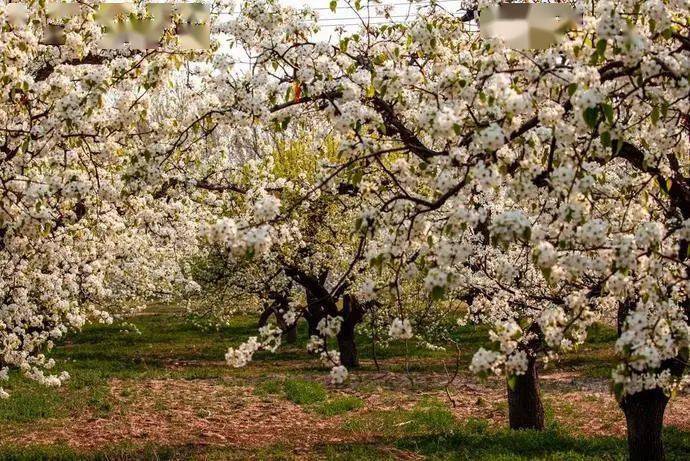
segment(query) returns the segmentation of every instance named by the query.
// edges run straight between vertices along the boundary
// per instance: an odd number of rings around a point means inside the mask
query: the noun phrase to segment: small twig
[[[451,395],[449,389],[450,385],[452,384],[457,377],[459,373],[460,363],[460,349],[457,343],[454,342],[457,352],[456,358],[455,369],[453,375],[446,383],[444,387],[445,392],[448,398],[452,404],[455,409],[456,406],[456,402]],[[443,365],[447,376],[448,376],[448,372],[445,361],[443,361]]]

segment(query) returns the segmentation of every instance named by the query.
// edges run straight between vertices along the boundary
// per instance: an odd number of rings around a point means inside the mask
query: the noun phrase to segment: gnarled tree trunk
[[[530,356],[528,363],[528,368],[524,374],[515,377],[514,386],[508,386],[509,425],[511,429],[522,429],[543,430],[544,426],[544,408],[540,397],[540,393],[537,364],[536,359]]]
[[[282,331],[286,343],[293,344],[297,342],[297,322],[289,326],[287,324],[282,313],[289,311],[289,292],[282,293],[273,291],[269,293],[269,298],[273,300],[273,302],[265,307],[260,316],[258,324],[259,328],[266,326],[268,323],[271,315],[275,315],[278,326]]]
[[[352,295],[343,295],[343,311],[338,311],[337,300],[347,288],[347,284],[342,284],[333,294],[326,289],[325,284],[328,274],[328,270],[322,270],[318,277],[304,272],[296,267],[288,266],[286,270],[286,274],[305,288],[307,299],[307,310],[304,316],[309,326],[309,334],[320,336],[317,328],[320,321],[327,316],[340,316],[343,320],[340,331],[337,336],[337,340],[341,364],[349,368],[353,368],[359,365],[355,340],[355,326],[363,320],[365,309]]]
[[[362,321],[364,314],[363,306],[351,295],[345,295],[343,299],[343,312],[342,310],[343,321],[340,331],[337,336],[341,364],[348,368],[354,368],[359,366],[359,362],[355,340],[355,331],[356,325]]]

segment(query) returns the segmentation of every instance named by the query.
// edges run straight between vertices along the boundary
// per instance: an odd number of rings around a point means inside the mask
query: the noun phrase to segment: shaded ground
[[[0,403],[0,459],[473,459],[624,459],[624,419],[609,391],[604,371],[611,356],[611,332],[603,328],[595,331],[591,342],[575,356],[564,358],[557,368],[544,371],[541,379],[550,429],[542,434],[505,432],[507,413],[503,381],[496,379],[482,383],[463,370],[444,391],[448,377],[445,367],[453,365],[456,358],[442,352],[416,351],[409,375],[399,349],[378,350],[380,371],[368,356],[369,345],[362,343],[363,365],[345,386],[332,386],[327,381],[327,371],[303,352],[303,344],[284,348],[275,358],[262,354],[245,369],[231,369],[218,360],[229,345],[237,344],[254,331],[251,319],[244,319],[218,332],[206,332],[187,324],[173,309],[159,309],[133,320],[144,334],[122,333],[118,327],[91,327],[55,351],[74,379],[58,390],[47,390],[13,376],[9,386],[13,398]],[[680,395],[671,401],[666,418],[669,459],[686,459],[690,445],[690,395]],[[458,333],[464,344],[460,368],[465,371],[470,355],[483,340],[481,332],[468,330]]]

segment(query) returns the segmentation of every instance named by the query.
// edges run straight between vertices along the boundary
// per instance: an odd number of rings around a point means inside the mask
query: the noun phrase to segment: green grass
[[[13,374],[9,382],[4,386],[11,394],[11,398],[0,400],[0,421],[8,422],[23,423],[49,418],[67,417],[72,414],[83,410],[85,406],[91,409],[96,416],[104,416],[112,410],[112,404],[107,383],[91,372],[86,371],[82,374],[72,374],[73,378],[60,388],[48,388]]]
[[[324,458],[330,461],[376,461],[380,460],[385,461],[392,461],[398,459],[387,447],[374,444],[342,444],[338,445],[329,445],[322,448]]]
[[[194,379],[219,379],[231,375],[235,378],[256,380],[267,361],[276,362],[277,369],[295,360],[304,360],[307,365],[286,373],[298,374],[302,377],[322,376],[324,371],[317,361],[307,355],[304,347],[307,340],[306,325],[302,322],[299,328],[299,342],[294,345],[284,345],[277,354],[259,352],[249,367],[231,370],[221,361],[228,347],[237,345],[256,332],[255,319],[251,317],[238,317],[230,325],[211,331],[190,324],[175,305],[155,305],[148,311],[156,315],[141,315],[131,320],[143,334],[123,333],[119,325],[90,325],[78,334],[72,335],[51,354],[58,361],[57,369],[68,371],[72,377],[64,387],[57,390],[44,388],[17,376],[16,372],[11,374],[10,382],[4,385],[14,397],[0,402],[0,421],[23,423],[48,418],[66,417],[87,407],[97,416],[107,415],[113,408],[108,392],[108,380],[113,378],[126,379],[165,378]],[[615,338],[615,329],[596,324],[590,331],[588,342],[578,353],[565,356],[559,365],[579,369],[585,376],[605,378],[610,374],[608,361],[612,353],[611,343]],[[407,366],[401,359],[405,351],[402,342],[394,342],[387,348],[377,347],[376,355],[379,360],[399,359],[395,362],[384,365],[388,371],[404,371],[406,367],[417,372],[443,371],[442,359],[452,364],[455,355],[450,351],[432,351],[410,344],[410,362]],[[478,347],[487,345],[486,329],[468,326],[459,328],[454,325],[448,327],[452,336],[462,344],[460,361],[461,371],[465,371],[473,353]],[[372,344],[367,337],[358,337],[358,347],[364,370],[374,370]],[[259,395],[278,394],[279,382],[266,383],[260,382],[255,391]],[[302,401],[300,394],[310,392],[297,386],[292,391],[293,398]],[[322,411],[327,413],[340,411],[335,403],[332,409],[325,405]]]
[[[84,452],[73,449],[65,445],[40,446],[40,445],[27,447],[15,446],[4,446],[0,448],[0,461],[113,461],[136,460],[170,460],[193,459],[194,453],[200,451],[192,447],[170,447],[148,446],[138,446],[123,444],[102,450]]]
[[[411,410],[399,409],[383,411],[368,412],[349,419],[343,423],[343,429],[348,432],[371,433],[384,437],[402,436],[412,434],[435,433],[442,434],[452,430],[456,425],[455,419],[450,411],[440,401],[433,399],[428,399],[422,401]]]
[[[457,421],[451,426],[425,423],[423,433],[414,434],[400,433],[386,437],[379,437],[369,443],[343,443],[318,445],[311,454],[314,458],[338,461],[368,461],[401,459],[405,453],[433,461],[466,460],[489,461],[527,461],[531,460],[556,461],[624,461],[626,457],[626,445],[623,439],[604,437],[593,437],[587,438],[568,435],[558,428],[552,428],[543,432],[498,430],[489,428],[485,421],[470,419],[463,423]],[[305,453],[295,454],[288,447],[277,445],[255,450],[244,450],[232,448],[194,446],[170,447],[145,446],[141,447],[126,444],[94,452],[79,452],[62,445],[25,447],[7,446],[0,448],[0,461],[71,461],[178,460],[184,459],[209,461],[254,459],[267,460],[305,460]],[[668,461],[687,461],[687,450],[690,445],[690,434],[670,429],[664,433]]]
[[[538,460],[610,460],[625,459],[625,444],[621,439],[609,438],[586,438],[570,436],[555,428],[548,429],[542,432],[524,431],[492,430],[473,422],[467,425],[457,425],[451,432],[446,432],[441,436],[433,433],[429,434],[407,437],[396,442],[397,448],[413,451],[433,460]]]
[[[272,379],[265,379],[257,384],[254,388],[253,393],[258,396],[265,397],[271,395],[275,395],[282,394],[283,388],[283,384],[281,381]]]
[[[551,421],[545,431],[515,431],[491,428],[488,421],[470,418],[464,421],[457,421],[451,413],[438,402],[426,401],[409,410],[397,410],[369,412],[350,419],[342,427],[347,431],[377,435],[376,444],[357,444],[334,447],[328,446],[323,449],[329,459],[337,460],[374,459],[387,459],[385,453],[381,454],[384,447],[393,447],[404,452],[414,453],[430,460],[526,461],[531,460],[625,460],[627,455],[627,447],[624,439],[611,437],[586,437],[574,436]],[[687,451],[690,446],[690,433],[668,428],[664,435],[668,461],[687,460]]]
[[[268,398],[272,396],[277,396],[288,400],[299,405],[302,405],[311,411],[325,417],[330,417],[352,411],[362,407],[363,401],[359,398],[355,396],[345,395],[328,398],[328,393],[323,385],[317,382],[298,379],[292,379],[282,380],[267,378],[254,385],[253,394],[261,397]]]
[[[327,392],[323,385],[317,382],[294,379],[289,379],[284,382],[283,389],[288,400],[299,405],[311,404],[324,401],[327,397]]]
[[[608,379],[611,377],[611,364],[617,360],[614,350],[612,346],[615,342],[617,338],[617,333],[615,328],[601,324],[595,324],[589,329],[586,343],[579,347],[575,353],[568,354],[564,354],[557,364],[557,367],[576,369],[584,375],[591,378]]]
[[[38,384],[28,383],[22,383],[22,385],[8,386],[12,393],[12,398],[7,399],[0,401],[0,420],[7,422],[26,422],[41,418],[54,417],[60,413],[62,400],[60,394],[50,389],[42,388]]]
[[[624,460],[626,450],[623,438],[569,436],[566,428],[555,424],[549,399],[545,398],[548,427],[543,433],[498,430],[482,419],[457,420],[444,402],[425,398],[414,407],[377,411],[367,409],[360,397],[329,392],[320,382],[328,372],[305,351],[307,336],[305,323],[300,324],[298,344],[282,346],[278,353],[258,352],[251,364],[241,369],[231,369],[222,360],[228,347],[235,346],[256,333],[255,318],[239,317],[228,326],[213,331],[190,325],[176,307],[160,305],[152,308],[156,315],[142,315],[130,320],[143,334],[122,333],[117,325],[92,325],[58,345],[52,355],[58,363],[56,369],[69,371],[72,378],[60,389],[49,389],[24,379],[13,372],[8,383],[2,385],[11,392],[11,399],[0,400],[0,424],[3,431],[59,425],[61,420],[88,412],[96,417],[104,417],[128,404],[129,387],[122,388],[123,404],[111,397],[108,381],[114,378],[133,381],[148,379],[213,379],[230,386],[252,386],[254,395],[267,399],[284,398],[323,418],[341,415],[340,431],[356,439],[366,439],[367,443],[325,444],[316,448],[314,455],[320,459],[345,460],[375,460],[398,459],[407,453],[433,460]],[[303,459],[304,453],[295,454],[291,447],[276,445],[259,449],[213,448],[202,446],[138,446],[126,444],[106,447],[94,452],[80,452],[63,445],[45,446],[0,446],[0,460],[79,460],[202,459],[206,460],[275,459]],[[565,355],[557,366],[575,370],[588,377],[607,377],[616,334],[613,328],[597,325],[591,330],[586,344],[573,354]],[[431,351],[408,343],[411,369],[422,373],[443,371],[443,360],[454,365],[454,351]],[[486,329],[451,325],[448,330],[461,345],[460,366],[464,374],[475,349],[488,344]],[[665,432],[668,460],[686,460],[690,433],[670,429]],[[392,359],[383,368],[389,371],[404,371],[404,343],[394,342],[387,348],[376,347],[376,357],[381,360]],[[358,337],[358,348],[364,371],[374,371],[372,344],[366,337]],[[385,384],[362,381],[355,387],[360,396]],[[566,413],[576,410],[565,404],[560,411]]]
[[[238,344],[255,331],[254,319],[239,318],[229,326],[214,332],[206,332],[185,322],[175,309],[168,306],[154,306],[158,315],[137,316],[133,321],[141,331],[142,335],[121,332],[121,327],[114,325],[89,325],[81,332],[70,336],[64,343],[57,346],[51,355],[57,361],[56,370],[69,372],[71,377],[63,387],[56,389],[46,388],[23,378],[16,372],[11,372],[9,382],[2,385],[13,397],[0,401],[0,422],[25,423],[52,418],[64,418],[88,408],[96,416],[105,416],[113,409],[108,384],[108,379],[181,378],[186,379],[217,378],[230,374],[230,370],[222,361],[225,352],[229,346]],[[174,367],[175,363],[188,361],[190,366]],[[258,354],[257,360],[266,360]]]
[[[296,459],[287,448],[280,445],[271,446],[263,449],[247,450],[198,446],[157,446],[153,445],[139,446],[128,444],[124,444],[97,451],[78,451],[64,445],[22,447],[12,446],[0,447],[0,461],[145,461],[151,460],[160,461],[179,461],[183,460],[204,461],[242,461],[248,459],[273,460],[291,460]]]
[[[323,416],[329,417],[342,414],[361,408],[363,405],[363,400],[355,396],[342,396],[333,398],[314,406],[312,410]]]

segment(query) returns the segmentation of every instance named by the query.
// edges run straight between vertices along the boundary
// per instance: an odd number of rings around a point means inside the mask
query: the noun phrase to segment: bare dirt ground
[[[376,435],[342,431],[343,416],[323,417],[275,395],[256,396],[252,386],[237,384],[241,380],[230,379],[166,379],[130,380],[112,379],[109,383],[113,410],[104,416],[97,416],[88,411],[65,418],[46,421],[41,425],[29,424],[17,426],[2,438],[1,443],[52,445],[65,444],[77,449],[98,449],[120,443],[150,443],[162,445],[183,445],[187,444],[232,447],[246,449],[285,445],[295,452],[307,452],[317,445],[346,442],[365,442]],[[423,398],[435,397],[444,401],[459,421],[474,418],[483,419],[498,427],[506,425],[507,413],[503,383],[497,379],[482,383],[469,376],[458,376],[448,388],[451,401],[442,387],[447,378],[441,374],[368,373],[354,373],[348,386],[337,388],[329,387],[330,393],[355,395],[364,401],[362,408],[349,413],[346,417],[369,412],[411,408]],[[590,436],[625,435],[625,423],[622,413],[606,387],[606,381],[580,378],[575,373],[546,373],[542,378],[544,399],[555,420],[574,433]],[[667,410],[665,424],[690,431],[690,395],[681,395],[671,400]]]

